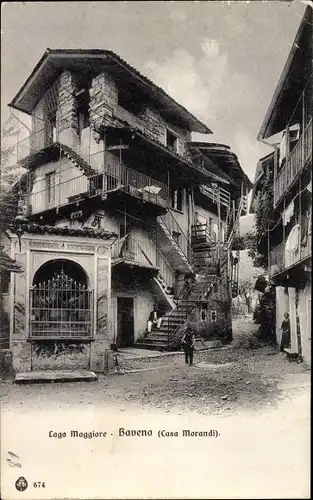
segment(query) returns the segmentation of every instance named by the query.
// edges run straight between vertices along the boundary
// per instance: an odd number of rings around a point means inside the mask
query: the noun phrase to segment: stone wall
[[[92,127],[97,129],[100,126],[108,126],[114,123],[115,118],[125,121],[131,126],[137,128],[148,135],[153,139],[165,145],[166,143],[166,129],[169,128],[178,137],[177,144],[177,153],[185,158],[189,158],[189,152],[185,142],[191,140],[191,133],[188,131],[168,122],[162,117],[157,109],[147,105],[143,102],[144,107],[141,113],[136,116],[118,105],[118,88],[114,78],[109,74],[104,72],[94,77],[90,90],[90,120]]]
[[[78,119],[75,93],[77,90],[76,76],[67,70],[60,75],[58,92],[59,106],[57,114],[58,134],[58,139],[60,142],[73,147],[77,145],[79,140],[78,135]]]
[[[90,362],[90,343],[51,341],[50,342],[44,341],[31,342],[31,348],[32,370],[36,371],[47,370],[67,370],[76,369],[74,370],[84,369],[88,370]]]
[[[113,78],[107,73],[103,72],[95,77],[92,81],[92,84],[90,90],[90,121],[94,129],[102,125],[110,125],[113,116],[113,112],[117,105],[117,86]]]

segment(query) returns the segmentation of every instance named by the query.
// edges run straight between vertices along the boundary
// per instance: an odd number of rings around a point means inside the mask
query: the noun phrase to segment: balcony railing
[[[167,185],[144,174],[118,163],[114,165],[106,165],[104,172],[98,174],[90,177],[90,188],[89,186],[90,195],[97,194],[102,194],[118,190],[129,194],[141,200],[166,207],[168,206],[168,190]]]
[[[209,185],[200,185],[200,192],[204,195],[212,199],[213,203],[218,203],[218,197],[219,197],[221,205],[226,206],[224,207],[230,208],[231,202],[231,198],[230,193],[226,190],[220,187],[219,190],[219,195],[218,193],[218,189]]]
[[[297,248],[294,250],[286,249],[286,241],[284,241],[278,245],[270,252],[269,259],[269,273],[272,277],[289,268],[296,265],[303,260],[311,256],[311,237],[309,236],[305,245],[301,245],[300,236],[299,234],[299,240]]]
[[[291,153],[287,156],[285,164],[274,181],[274,205],[278,205],[277,204],[289,188],[295,179],[305,166],[312,158],[312,118]]]
[[[168,190],[166,185],[148,176],[119,164],[112,166],[104,167],[104,155],[102,151],[89,156],[89,164],[93,170],[101,169],[102,171],[95,175],[88,176],[84,174],[76,175],[78,172],[70,159],[65,163],[62,164],[62,170],[55,173],[55,182],[46,187],[44,180],[35,182],[32,193],[30,193],[28,198],[29,212],[35,214],[49,209],[58,208],[83,198],[118,190],[126,192],[135,197],[145,201],[166,207],[168,206]]]
[[[170,209],[167,213],[158,218],[166,227],[171,236],[175,241],[187,260],[191,263],[192,257],[192,248],[188,236],[185,231],[180,225],[174,216]]]
[[[170,265],[161,252],[157,248],[157,266],[160,270],[160,274],[163,279],[165,282],[168,288],[173,288],[175,283],[175,271]]]
[[[143,240],[135,239],[129,235],[122,238],[120,238],[113,244],[112,249],[112,259],[122,259],[128,262],[133,263],[139,264],[146,267],[157,267],[157,249],[156,245],[153,241],[149,240]]]
[[[201,223],[197,223],[193,225],[192,226],[192,237],[191,241],[193,246],[204,244],[213,243],[215,243],[217,238],[215,233],[208,222],[202,224]]]
[[[53,137],[47,137],[45,129],[40,130],[32,133],[17,143],[17,162],[21,161],[30,155],[48,146],[53,143]]]

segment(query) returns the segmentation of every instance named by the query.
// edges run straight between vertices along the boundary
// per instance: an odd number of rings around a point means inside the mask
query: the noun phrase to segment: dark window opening
[[[177,210],[183,211],[182,210],[183,192],[182,188],[175,188],[177,189],[172,189],[171,196],[171,207]]]
[[[83,89],[83,90],[79,92],[76,96],[77,101],[78,123],[79,135],[80,139],[82,135],[82,131],[90,126],[90,120],[89,109],[90,97],[88,89]]]
[[[52,144],[57,141],[57,126],[56,113],[56,109],[55,111],[51,111],[46,114],[45,127],[45,146],[48,146]]]
[[[124,87],[119,87],[118,90],[118,102],[119,106],[120,106],[131,113],[138,116],[143,109],[143,105],[142,100],[135,92],[130,89],[122,88]]]
[[[176,152],[177,152],[177,136],[171,132],[167,129],[166,132],[166,146],[172,150]]]
[[[46,175],[46,185],[47,199],[48,205],[50,205],[54,204],[55,200],[55,172],[51,172],[47,174]]]
[[[211,313],[211,322],[216,322],[217,320],[217,314],[216,310],[212,310]]]
[[[180,239],[181,233],[174,231],[172,231],[172,234],[173,238],[177,244],[180,244]]]

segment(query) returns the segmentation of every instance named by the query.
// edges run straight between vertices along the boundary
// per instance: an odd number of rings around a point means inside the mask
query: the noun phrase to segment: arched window
[[[30,307],[31,313],[31,321],[30,336],[36,338],[50,338],[67,339],[92,337],[92,291],[88,286],[88,279],[84,270],[75,262],[65,259],[58,259],[47,262],[39,268],[34,277],[30,295],[31,301]]]

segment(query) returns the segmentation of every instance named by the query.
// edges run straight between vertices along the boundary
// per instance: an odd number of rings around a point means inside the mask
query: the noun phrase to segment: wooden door
[[[130,347],[134,345],[134,299],[127,297],[117,297],[117,338],[116,342],[118,347]]]

